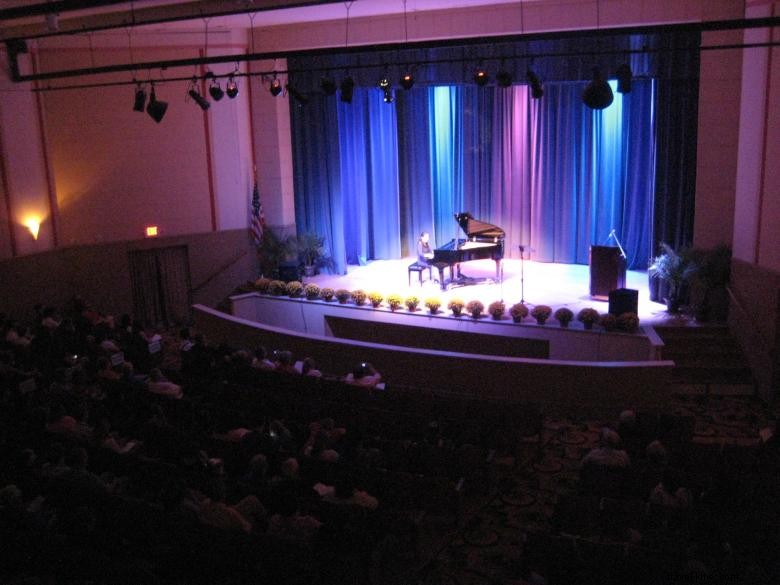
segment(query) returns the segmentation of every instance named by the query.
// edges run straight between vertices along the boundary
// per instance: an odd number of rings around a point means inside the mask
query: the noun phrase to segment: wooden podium
[[[608,300],[610,292],[617,289],[625,288],[626,262],[621,253],[620,248],[611,246],[599,246],[593,245],[590,249],[589,265],[590,269],[590,296],[599,300]]]

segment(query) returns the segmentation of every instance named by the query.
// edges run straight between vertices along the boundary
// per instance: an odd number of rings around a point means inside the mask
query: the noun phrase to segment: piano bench
[[[419,282],[421,286],[423,282],[423,273],[427,268],[429,277],[428,275],[429,281],[432,277],[431,266],[418,263],[419,262],[415,262],[410,264],[408,268],[408,278],[409,286],[411,286],[411,276],[412,272],[418,272]]]

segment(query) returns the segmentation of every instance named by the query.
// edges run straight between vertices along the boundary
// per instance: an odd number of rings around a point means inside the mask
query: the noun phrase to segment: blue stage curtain
[[[361,264],[370,259],[399,257],[403,253],[411,255],[419,231],[429,230],[437,247],[462,235],[453,217],[458,211],[471,211],[475,217],[503,227],[507,233],[505,256],[517,256],[518,245],[527,246],[527,257],[540,261],[587,264],[590,244],[606,244],[613,228],[627,251],[629,268],[645,268],[651,252],[651,228],[654,188],[654,82],[636,80],[631,94],[616,94],[613,104],[605,110],[592,110],[583,105],[580,97],[586,82],[547,83],[543,100],[532,100],[526,86],[479,88],[472,86],[442,86],[416,89],[398,94],[398,109],[382,101],[382,92],[375,89],[356,89],[352,103],[329,107],[325,98],[311,100],[333,125],[329,128],[295,110],[293,127],[306,141],[296,140],[296,180],[296,210],[300,225],[325,228],[328,238],[342,236],[341,249],[334,247],[337,267],[343,273],[346,263]]]

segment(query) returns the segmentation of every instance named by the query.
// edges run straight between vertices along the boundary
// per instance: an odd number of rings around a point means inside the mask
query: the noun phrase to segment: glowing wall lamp
[[[30,232],[34,240],[38,239],[40,229],[41,221],[38,217],[31,216],[24,220],[23,224]]]
[[[154,225],[150,225],[145,227],[145,236],[149,238],[156,237],[159,235],[159,231],[158,226]]]

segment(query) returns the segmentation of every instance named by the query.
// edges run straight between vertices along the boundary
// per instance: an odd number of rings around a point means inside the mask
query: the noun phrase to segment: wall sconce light
[[[23,224],[30,232],[33,238],[33,239],[37,241],[39,234],[41,223],[40,219],[36,217],[30,217],[25,220]]]
[[[154,225],[149,225],[151,226],[146,226],[145,231],[145,236],[149,238],[153,237],[157,237],[159,235],[159,231],[158,226]]]

